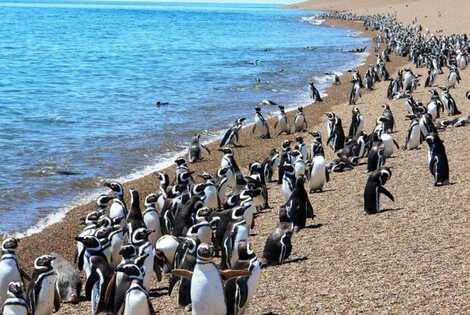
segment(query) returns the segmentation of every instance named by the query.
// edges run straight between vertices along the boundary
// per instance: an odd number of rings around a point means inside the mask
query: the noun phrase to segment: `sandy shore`
[[[305,260],[264,270],[257,293],[246,312],[252,314],[271,312],[282,314],[322,313],[326,312],[353,313],[361,312],[374,313],[465,313],[469,311],[470,284],[468,280],[470,248],[469,238],[470,200],[467,185],[470,181],[466,156],[470,126],[442,132],[449,158],[452,185],[434,189],[426,164],[426,149],[397,152],[395,157],[387,161],[387,165],[393,167],[393,177],[387,185],[397,202],[384,204],[390,211],[374,216],[362,216],[362,193],[367,178],[364,165],[346,173],[334,174],[324,193],[309,195],[317,217],[314,223],[322,226],[304,230],[293,237],[294,257],[305,257]],[[72,259],[75,246],[73,239],[77,233],[79,219],[93,208],[92,203],[73,209],[61,223],[50,226],[44,232],[22,240],[19,254],[22,264],[29,268],[35,256],[53,251],[61,253],[68,259]],[[305,112],[312,129],[323,129],[323,113],[332,110],[342,118],[345,130],[349,127],[351,108],[346,102],[350,87],[348,74],[342,80],[344,84],[330,88],[325,102],[307,107]],[[293,139],[293,136],[283,136],[270,140],[253,139],[245,129],[240,140],[245,147],[236,150],[236,157],[242,167],[255,160],[263,160],[272,147],[278,147],[286,139]],[[278,221],[277,210],[281,204],[279,186],[270,186],[270,202],[273,209],[257,218],[256,235],[252,239],[256,251],[260,254],[266,238]],[[382,112],[381,104],[387,102],[385,97],[387,82],[381,82],[373,92],[365,93],[358,105],[366,120],[366,131],[374,126],[376,117]],[[390,102],[397,123],[395,139],[403,144],[408,123],[404,118],[406,112],[403,100]],[[470,107],[464,93],[469,87],[468,71],[462,71],[463,83],[452,93],[463,114],[470,115]],[[133,187],[140,191],[142,197],[158,188],[157,179],[151,175],[126,184],[126,188]],[[175,297],[161,296],[152,301],[159,314],[176,314]],[[221,155],[216,151],[206,161],[190,166],[193,171],[209,170],[213,172],[218,168]],[[77,306],[64,306],[58,314],[88,314],[90,309],[86,302]],[[392,56],[392,62],[386,66],[393,75],[406,64],[406,60]],[[361,28],[360,24],[353,22],[329,21],[337,27]],[[419,99],[427,102],[429,95],[425,89],[419,88],[415,95]],[[375,56],[370,55],[366,63],[375,63]],[[403,1],[391,1],[392,5],[401,5]],[[327,150],[327,158],[332,158],[331,150]],[[157,287],[167,287],[165,280]],[[416,73],[423,73],[423,69],[417,69]],[[439,77],[440,83],[446,75]],[[436,27],[444,28],[445,23]],[[454,31],[450,26],[446,31]],[[303,137],[309,141],[309,135]]]

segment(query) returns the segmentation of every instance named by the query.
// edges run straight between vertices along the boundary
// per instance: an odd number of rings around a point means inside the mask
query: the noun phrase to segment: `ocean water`
[[[62,213],[73,204],[90,197],[105,178],[129,179],[155,169],[185,147],[194,132],[203,131],[205,141],[239,117],[252,118],[254,105],[262,99],[270,99],[287,106],[306,103],[308,96],[307,82],[313,78],[322,89],[330,83],[323,73],[327,71],[344,71],[359,63],[364,56],[345,52],[368,44],[368,39],[346,29],[326,27],[310,17],[313,13],[287,9],[273,5],[156,3],[144,2],[7,1],[0,3],[0,232],[21,232],[43,222],[53,214]],[[157,100],[170,104],[159,108],[153,106]],[[277,109],[266,107],[265,112]]]

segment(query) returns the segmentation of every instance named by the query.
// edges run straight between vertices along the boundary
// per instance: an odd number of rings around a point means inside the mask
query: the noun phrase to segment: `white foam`
[[[316,16],[311,16],[309,17],[303,17],[302,16],[301,21],[306,22],[313,25],[320,25],[324,23],[326,21],[323,19],[318,19],[318,17]]]

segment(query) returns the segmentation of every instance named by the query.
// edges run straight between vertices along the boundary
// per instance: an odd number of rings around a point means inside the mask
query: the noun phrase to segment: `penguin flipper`
[[[109,282],[105,292],[104,301],[103,299],[104,308],[108,310],[111,310],[113,306],[114,299],[112,298],[115,296],[116,282],[116,274],[115,272]]]
[[[381,193],[388,197],[388,198],[394,202],[395,201],[393,196],[385,187],[381,186],[380,187],[380,191],[379,189],[380,193]]]
[[[95,269],[93,270],[90,275],[87,279],[85,285],[85,295],[87,300],[91,300],[91,298],[93,287],[96,281],[99,281],[99,276]]]
[[[18,269],[23,282],[24,282],[24,278],[25,279],[29,282],[32,280],[30,276],[20,267],[18,265]]]
[[[190,270],[178,269],[174,269],[171,273],[176,276],[177,276],[190,279],[192,278],[193,272],[189,271]]]
[[[220,274],[223,280],[227,280],[229,279],[238,277],[243,276],[250,276],[251,274],[249,271],[245,270],[235,270],[230,269],[226,270],[220,271]]]
[[[60,308],[61,300],[58,286],[56,284],[54,292],[54,311],[57,312],[58,312]]]
[[[150,315],[156,315],[156,313],[155,309],[154,309],[152,304],[150,300],[151,299],[147,299],[148,304],[149,312]]]
[[[328,168],[325,167],[325,170],[326,182],[329,182],[330,181],[330,177]]]

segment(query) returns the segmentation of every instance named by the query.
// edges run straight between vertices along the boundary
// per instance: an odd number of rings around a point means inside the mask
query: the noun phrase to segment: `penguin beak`
[[[102,186],[107,187],[111,189],[111,183],[107,181],[102,184],[104,185]]]

